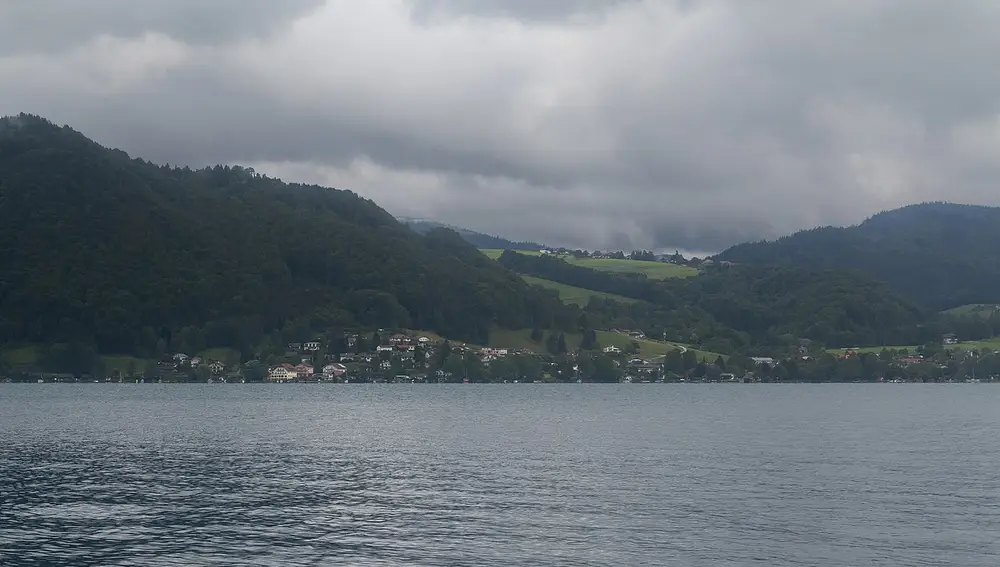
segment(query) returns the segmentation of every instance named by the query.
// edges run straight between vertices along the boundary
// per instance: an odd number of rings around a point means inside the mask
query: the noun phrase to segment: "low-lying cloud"
[[[424,217],[515,238],[592,248],[617,247],[716,250],[741,240],[771,237],[814,225],[853,223],[878,210],[930,199],[1000,205],[993,183],[1000,170],[1000,75],[991,59],[1000,49],[1000,4],[974,0],[955,6],[932,0],[857,0],[844,2],[573,0],[547,2],[434,0],[351,2],[345,0],[255,1],[99,0],[77,8],[52,0],[0,4],[0,113],[33,112],[73,126],[103,143],[155,161],[192,165],[239,162],[279,177],[355,190],[399,215]]]

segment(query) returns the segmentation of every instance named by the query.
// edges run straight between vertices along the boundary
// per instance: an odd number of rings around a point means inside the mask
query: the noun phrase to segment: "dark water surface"
[[[988,385],[491,385],[0,385],[0,565],[288,566],[353,565],[523,565],[1000,566],[1000,387]]]

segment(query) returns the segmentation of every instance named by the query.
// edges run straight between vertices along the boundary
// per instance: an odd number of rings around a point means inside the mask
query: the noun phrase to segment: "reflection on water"
[[[1000,388],[976,385],[886,387],[875,385],[791,386],[436,386],[336,386],[2,385],[0,399],[0,565],[890,565],[996,565],[1000,527],[1000,411]]]

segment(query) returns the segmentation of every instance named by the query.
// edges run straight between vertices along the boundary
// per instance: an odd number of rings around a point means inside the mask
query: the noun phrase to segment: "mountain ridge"
[[[827,269],[853,269],[885,282],[897,291],[927,307],[940,310],[973,303],[992,303],[1000,301],[1000,293],[994,284],[1000,280],[1000,260],[994,252],[1000,247],[1000,207],[939,202],[927,202],[880,212],[858,224],[844,227],[825,226],[801,231],[777,239],[738,244],[714,256],[714,260],[754,264],[787,265]]]
[[[102,352],[148,352],[165,344],[175,350],[197,350],[195,345],[178,348],[178,336],[252,353],[261,342],[314,333],[322,329],[358,326],[412,326],[471,341],[484,341],[492,327],[519,328],[532,325],[539,316],[552,325],[571,317],[556,299],[525,284],[521,279],[485,258],[452,231],[439,229],[418,236],[373,202],[348,191],[281,182],[242,167],[218,166],[196,170],[156,165],[100,145],[67,126],[60,127],[40,117],[24,114],[0,120],[0,247],[9,253],[0,282],[0,341],[55,342],[78,341],[95,343]]]

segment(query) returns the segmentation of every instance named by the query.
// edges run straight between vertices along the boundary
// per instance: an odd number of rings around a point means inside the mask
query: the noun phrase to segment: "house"
[[[771,357],[751,357],[751,360],[754,364],[759,365],[767,364],[771,366],[775,365],[775,360]]]
[[[306,364],[299,364],[294,367],[294,371],[298,378],[303,378],[312,376],[314,374],[314,370],[313,366]]]
[[[480,349],[480,355],[484,357],[490,357],[494,358],[501,357],[506,357],[509,353],[509,349],[483,347],[485,348]]]
[[[395,350],[393,346],[385,345],[378,345],[380,346],[376,347],[376,352],[380,353],[385,352],[391,352]]]
[[[347,372],[347,368],[343,364],[336,363],[332,364],[329,364],[323,367],[322,374],[327,377],[339,377],[345,375]]]
[[[348,348],[354,348],[357,346],[358,336],[355,334],[347,334],[346,337],[346,341]]]
[[[321,349],[321,343],[318,341],[310,341],[303,344],[303,350],[311,352],[315,352]]]
[[[302,348],[302,344],[297,342],[292,342],[288,343],[288,350],[297,352],[301,350]]]
[[[619,354],[622,352],[620,348],[616,346],[611,345],[603,348],[603,352],[607,354]]]
[[[407,336],[403,334],[394,334],[390,339],[390,344],[394,345],[407,344],[411,343],[411,339]]]
[[[198,366],[202,363],[202,358],[197,356],[196,356],[192,358],[191,357],[190,364],[193,368]]]
[[[283,364],[283,365],[268,369],[268,381],[285,382],[295,380],[298,376],[294,368],[288,364]]]
[[[429,338],[425,336],[421,336],[420,338],[419,336],[418,342],[423,345],[425,345],[430,342]]]
[[[211,371],[215,374],[222,374],[225,370],[225,364],[218,361],[212,361],[208,366]]]
[[[187,355],[182,353],[178,353],[173,355],[173,360],[177,363],[183,364],[185,362],[191,358]]]
[[[957,335],[953,334],[944,334],[941,342],[945,345],[954,345],[959,343]]]

